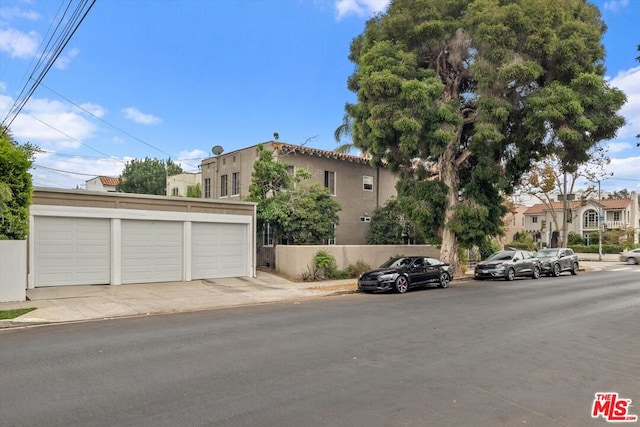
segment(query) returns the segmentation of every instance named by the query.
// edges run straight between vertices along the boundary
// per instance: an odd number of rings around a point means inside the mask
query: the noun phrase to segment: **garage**
[[[111,285],[189,281],[210,278],[255,276],[255,204],[237,201],[224,201],[118,193],[105,193],[52,189],[35,189],[33,203],[30,209],[30,233],[27,245],[28,254],[27,289],[46,286],[87,285]]]
[[[35,267],[34,272],[34,283],[36,287],[98,284],[110,284],[110,220],[98,218],[52,217],[35,217],[33,238]]]
[[[179,281],[183,280],[183,223],[176,221],[155,221],[133,220],[122,220],[122,283],[133,283],[156,282]]]
[[[247,254],[248,224],[229,224],[193,222],[192,227],[192,278],[197,279],[245,276],[247,271]]]

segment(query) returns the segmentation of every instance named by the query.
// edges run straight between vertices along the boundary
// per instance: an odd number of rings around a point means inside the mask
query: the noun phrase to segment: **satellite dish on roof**
[[[223,147],[219,145],[217,145],[211,148],[213,149],[211,150],[214,155],[219,155],[223,153]]]

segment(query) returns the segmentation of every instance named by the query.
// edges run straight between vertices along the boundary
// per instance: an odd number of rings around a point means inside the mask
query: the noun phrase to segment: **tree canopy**
[[[170,159],[166,161],[147,157],[144,159],[134,159],[127,163],[120,177],[119,183],[116,187],[117,191],[128,193],[146,194],[155,195],[166,195],[166,176],[178,174],[183,172],[182,168]]]
[[[374,164],[387,163],[401,178],[398,185],[399,198],[407,200],[408,213],[427,237],[429,233],[441,240],[441,257],[457,267],[457,244],[467,247],[484,242],[486,236],[500,234],[504,213],[503,195],[510,193],[535,162],[553,153],[570,173],[587,159],[589,150],[601,140],[613,138],[624,122],[618,111],[625,101],[624,93],[608,85],[604,78],[602,35],[605,29],[598,8],[582,0],[393,0],[386,13],[369,20],[363,33],[352,41],[350,56],[356,67],[347,85],[357,96],[357,103],[347,104],[346,111],[352,118],[352,134],[355,145],[372,156]]]
[[[25,240],[28,234],[29,214],[29,208],[32,198],[32,179],[28,171],[32,165],[34,152],[38,149],[29,145],[19,145],[7,130],[3,128],[0,131],[0,240]]]
[[[334,237],[334,224],[338,223],[338,212],[341,208],[325,188],[316,183],[305,183],[301,181],[311,178],[311,174],[302,168],[296,168],[295,174],[291,174],[288,165],[273,158],[273,152],[265,149],[261,144],[258,148],[258,159],[255,163],[247,201],[256,202],[257,219],[260,229],[268,224],[275,241],[284,240],[293,244],[320,244],[325,240]]]

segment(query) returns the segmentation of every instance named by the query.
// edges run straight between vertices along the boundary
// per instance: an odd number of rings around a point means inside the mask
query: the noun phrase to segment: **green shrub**
[[[370,265],[363,261],[359,260],[354,264],[349,264],[344,271],[347,277],[345,278],[355,278],[364,272],[372,269]]]
[[[572,245],[569,247],[575,251],[575,252],[580,253],[599,253],[599,247],[596,243],[596,245]],[[604,244],[602,246],[602,254],[617,254],[624,250],[624,246],[620,245]]]
[[[568,235],[568,245],[584,245],[584,241],[583,237],[579,234],[574,232],[569,232]]]

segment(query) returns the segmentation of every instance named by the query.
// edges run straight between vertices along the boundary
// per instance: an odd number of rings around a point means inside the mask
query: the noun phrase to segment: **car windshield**
[[[500,251],[502,252],[497,252],[491,255],[487,260],[490,261],[500,261],[511,260],[513,257],[515,253],[511,251]]]
[[[401,257],[399,258],[394,258],[390,259],[384,263],[379,267],[383,268],[396,268],[411,264],[411,258],[405,257]]]
[[[542,258],[556,256],[558,252],[558,250],[556,249],[544,249],[537,252],[536,255],[537,258]]]

